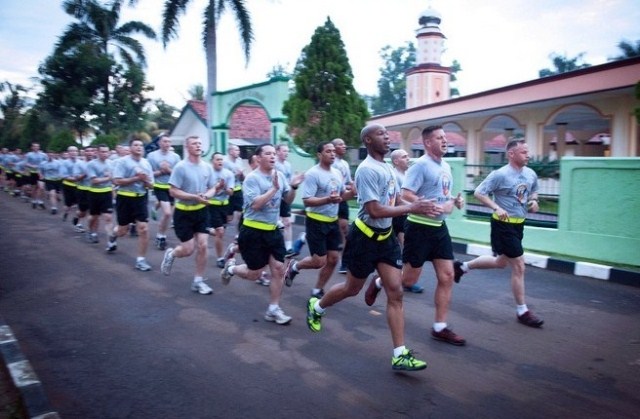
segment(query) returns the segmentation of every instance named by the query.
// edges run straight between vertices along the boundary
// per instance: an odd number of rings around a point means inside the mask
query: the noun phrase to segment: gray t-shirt
[[[344,190],[344,185],[341,174],[336,168],[332,167],[328,170],[324,169],[318,164],[311,168],[305,173],[305,177],[301,189],[303,199],[313,197],[325,197],[329,196],[333,193],[341,194]],[[337,217],[339,203],[329,203],[320,206],[306,207],[305,210],[311,212],[331,217]]]
[[[530,195],[538,191],[537,175],[533,170],[527,167],[523,167],[522,170],[518,170],[509,165],[504,166],[491,172],[480,185],[477,186],[476,191],[483,195],[488,195],[493,194],[495,203],[506,211],[510,217],[525,218],[528,211],[527,204]]]
[[[46,161],[40,164],[39,170],[41,174],[45,180],[60,180],[60,173],[59,175],[61,160],[55,160]]]
[[[244,218],[269,224],[276,225],[279,219],[280,205],[283,196],[288,194],[290,187],[283,173],[278,171],[274,172],[280,177],[278,179],[279,189],[267,203],[260,209],[254,209],[250,206],[256,198],[271,189],[273,185],[273,179],[271,174],[267,175],[258,170],[255,170],[247,175],[243,184]]]
[[[336,157],[332,166],[340,171],[341,174],[343,178],[344,184],[347,184],[352,182],[350,167],[348,162],[347,161],[336,156]]]
[[[93,178],[99,178],[111,176],[113,172],[112,164],[113,165],[112,161],[110,160],[101,161],[100,159],[94,159],[87,164],[87,177],[89,180],[91,188],[103,188],[112,187],[112,181],[110,180],[94,184],[90,183]]]
[[[215,185],[213,169],[211,165],[203,161],[196,163],[191,162],[185,159],[180,161],[173,169],[169,180],[169,184],[187,193],[194,194],[201,194],[206,192]],[[182,203],[186,205],[195,205],[200,203],[196,200],[188,200],[176,199],[177,203]]]
[[[144,158],[140,158],[139,160],[135,160],[131,155],[129,155],[116,160],[113,170],[113,179],[124,178],[130,178],[135,176],[139,173],[142,172],[146,173],[151,183],[155,182],[154,181],[153,171],[148,161]],[[134,192],[132,193],[142,194],[146,193],[145,183],[142,181],[137,181],[128,185],[120,185],[118,188],[119,191]]]
[[[224,188],[217,193],[212,199],[219,201],[224,201],[229,199],[229,195],[227,191],[229,188],[233,189],[235,185],[235,177],[233,173],[229,170],[223,167],[220,171],[213,169],[213,174],[214,180],[213,185],[217,184],[222,178],[224,180],[225,184]]]
[[[243,180],[241,174],[237,173],[243,171],[242,159],[238,158],[233,162],[227,155],[223,162],[223,167],[231,171],[234,175],[235,180],[235,184],[234,189],[240,191]]]
[[[275,169],[279,171],[284,174],[287,181],[288,182],[290,182],[292,177],[292,169],[291,164],[287,161],[286,160],[281,162],[280,160],[276,159],[275,165]]]
[[[72,169],[72,173],[76,180],[77,185],[81,189],[87,189],[90,185],[90,181],[87,175],[87,164],[88,164],[85,160],[81,159],[77,159],[73,165]]]
[[[147,159],[151,166],[154,171],[161,170],[164,161],[172,169],[181,159],[179,155],[174,152],[170,151],[164,152],[161,150],[155,150],[147,155]],[[170,177],[170,173],[163,173],[160,175],[155,177],[155,184],[167,185]]]
[[[391,166],[384,162],[380,162],[369,156],[365,160],[360,163],[355,173],[355,183],[358,194],[357,202],[359,206],[358,217],[368,225],[375,228],[386,229],[392,226],[392,217],[380,218],[371,218],[365,209],[365,203],[372,201],[376,201],[385,206],[395,206],[397,197],[399,190],[396,179]]]
[[[442,205],[451,199],[451,191],[453,184],[450,165],[442,159],[439,163],[426,154],[416,160],[416,161],[407,171],[402,188],[411,191],[420,198],[429,199],[427,200],[435,199],[436,203]],[[413,214],[409,216],[411,218],[423,218],[443,221],[446,217],[445,213],[435,217],[418,216]]]

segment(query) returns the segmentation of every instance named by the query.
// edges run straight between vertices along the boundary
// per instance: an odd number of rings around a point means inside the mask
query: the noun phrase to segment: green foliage
[[[355,146],[359,145],[359,133],[369,117],[366,104],[353,87],[353,73],[339,31],[328,17],[325,24],[317,28],[309,44],[303,48],[302,53],[296,65],[293,78],[295,85],[295,90],[283,106],[283,112],[288,118],[288,132],[294,139],[295,144],[311,154],[315,154],[315,149],[318,143],[338,137],[343,138],[348,145]]]
[[[374,98],[371,104],[372,110],[375,115],[382,114],[404,109],[406,105],[406,79],[405,72],[410,68],[414,67],[416,62],[416,53],[414,44],[408,41],[406,46],[393,49],[388,45],[383,48],[380,53],[381,57],[385,64],[380,70],[381,76],[377,83],[378,87],[379,96]]]
[[[121,143],[122,136],[115,134],[101,134],[96,137],[91,143],[92,146],[96,146],[102,144],[108,145],[110,149],[114,149],[116,145]]]
[[[72,145],[78,145],[75,140],[75,136],[73,132],[68,129],[63,129],[65,130],[60,130],[54,134],[49,143],[47,149],[55,152],[59,152],[66,151],[67,148]]]
[[[609,58],[609,62],[610,61],[622,60],[635,57],[640,56],[640,40],[636,41],[635,45],[631,42],[623,40],[616,45],[621,50],[622,54],[612,58]]]
[[[0,93],[7,93],[0,103],[0,110],[3,116],[2,126],[0,128],[0,146],[12,149],[21,147],[22,129],[22,123],[21,116],[25,108],[25,99],[24,95],[27,91],[22,85],[14,85],[7,81],[0,83]]]
[[[149,122],[155,123],[155,130],[160,131],[167,131],[173,127],[177,121],[177,117],[179,110],[160,99],[154,101],[155,106],[157,110],[150,113],[147,118]]]
[[[581,63],[582,60],[585,53],[583,52],[572,58],[568,58],[565,54],[565,57],[556,53],[551,53],[549,57],[552,61],[553,67],[552,69],[547,68],[539,70],[539,77],[541,78],[568,72],[584,68],[590,67],[591,65],[587,63]]]
[[[559,161],[555,160],[551,161],[548,156],[541,158],[531,158],[528,163],[527,166],[536,172],[539,178],[552,178],[559,179],[560,173]]]

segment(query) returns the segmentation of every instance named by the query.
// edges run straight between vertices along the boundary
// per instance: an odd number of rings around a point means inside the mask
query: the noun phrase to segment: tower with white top
[[[439,27],[441,20],[440,13],[430,7],[419,15],[419,27],[417,31],[416,66],[406,71],[406,105],[407,109],[442,101],[450,98],[450,68],[441,65],[441,60],[444,49],[444,43],[446,38],[442,33]]]

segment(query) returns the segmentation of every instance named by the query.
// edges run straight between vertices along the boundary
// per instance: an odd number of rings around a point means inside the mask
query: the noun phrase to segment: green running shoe
[[[411,371],[417,371],[425,369],[427,366],[426,362],[417,359],[413,356],[413,352],[411,350],[405,349],[403,353],[398,357],[392,357],[392,370]]]
[[[311,297],[308,301],[307,310],[307,324],[309,328],[313,332],[321,332],[321,319],[322,315],[316,312],[314,305],[319,299],[315,297]]]

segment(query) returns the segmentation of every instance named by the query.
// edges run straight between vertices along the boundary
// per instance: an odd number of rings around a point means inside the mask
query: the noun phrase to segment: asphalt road
[[[219,270],[210,258],[209,275],[215,294],[203,297],[190,291],[193,259],[178,259],[169,278],[158,272],[163,252],[150,248],[148,258],[154,270],[140,273],[133,268],[135,238],[120,238],[117,254],[106,255],[104,237],[98,245],[87,244],[69,223],[1,192],[0,196],[0,314],[12,329],[41,382],[52,406],[64,418],[461,418],[540,418],[545,417],[636,418],[640,409],[640,288],[527,267],[527,292],[529,307],[546,322],[543,329],[531,329],[517,323],[507,271],[473,271],[455,287],[448,323],[468,340],[467,347],[455,347],[430,339],[428,331],[433,321],[433,268],[427,266],[421,279],[425,294],[405,294],[406,342],[430,366],[422,372],[396,373],[391,370],[391,344],[384,314],[384,296],[371,308],[364,304],[362,294],[327,310],[321,334],[310,333],[305,322],[305,305],[316,272],[304,271],[284,293],[281,306],[294,320],[286,327],[262,320],[267,304],[267,288],[235,278],[225,288],[219,282]],[[334,273],[333,283],[344,277]]]

